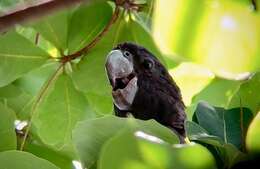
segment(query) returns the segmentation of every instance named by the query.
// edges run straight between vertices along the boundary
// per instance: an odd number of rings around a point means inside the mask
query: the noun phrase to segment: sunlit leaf
[[[26,73],[37,67],[42,65],[47,60],[49,55],[44,51],[37,47],[35,45],[25,38],[13,31],[11,31],[1,36],[0,37],[0,60],[1,58],[0,67],[0,87],[4,86],[25,74]]]
[[[68,29],[69,19],[71,16],[71,12],[67,10],[62,10],[60,11],[55,13],[55,14],[45,17],[37,22],[33,24],[33,28],[38,32],[47,40],[54,44],[58,49],[59,51],[63,51],[66,50],[67,46],[67,41]]]
[[[198,93],[208,85],[214,77],[213,73],[207,69],[195,64],[189,63],[182,63],[177,67],[171,70],[170,71],[171,74],[173,78],[179,87],[180,87],[183,99],[184,102],[186,106],[190,105],[192,100],[192,97]]]
[[[138,132],[126,130],[117,135],[112,138],[106,143],[102,149],[101,155],[98,164],[98,169],[132,169],[136,168],[145,169],[158,169],[162,168],[167,169],[211,169],[216,168],[215,165],[214,159],[207,149],[202,146],[194,144],[190,145],[180,145],[172,146],[169,144],[164,142],[158,138],[148,134],[144,132]],[[186,156],[189,155],[189,158]]]
[[[188,115],[192,115],[196,108],[197,104],[201,101],[205,101],[214,106],[228,108],[229,103],[231,99],[237,90],[238,90],[241,83],[241,81],[229,80],[217,77],[215,77],[207,86],[192,98],[192,103],[187,109]],[[240,106],[235,106],[238,107]]]
[[[175,143],[179,143],[178,137],[170,130],[161,125],[154,121],[143,121],[132,119],[120,118],[112,116],[105,117],[92,120],[88,120],[80,122],[76,127],[73,133],[73,141],[76,146],[78,152],[81,159],[85,164],[88,167],[92,166],[96,161],[102,146],[107,140],[118,133],[121,129],[126,128],[131,128],[137,131],[142,131],[147,133],[158,137],[172,144]],[[132,142],[127,142],[130,143]]]
[[[41,169],[60,169],[51,163],[46,160],[39,158],[36,156],[26,152],[20,151],[6,151],[4,152],[0,152],[0,160],[1,168],[6,169],[36,169],[34,168]]]
[[[255,13],[250,9],[251,5],[248,0],[246,3],[240,3],[243,1],[194,1],[190,0],[186,1],[176,0],[165,0],[163,1],[157,1],[155,10],[153,26],[154,34],[157,43],[164,52],[169,53],[175,53],[180,56],[184,57],[207,66],[219,74],[224,75],[232,75],[236,73],[239,73],[258,70],[260,66],[259,58],[260,31],[259,27],[260,23],[260,15]]]
[[[11,150],[16,149],[16,137],[14,121],[15,121],[15,113],[10,109],[1,103],[0,104],[0,139],[1,137],[0,146],[0,151]],[[1,161],[0,163],[1,165]]]
[[[240,106],[249,108],[255,115],[260,109],[260,91],[259,93],[260,85],[260,74],[259,72],[255,74],[250,78],[250,79],[241,84],[239,89],[238,90],[232,98],[228,107],[232,108],[233,107],[238,107]]]
[[[250,127],[249,127],[246,140],[247,146],[250,151],[251,152],[258,153],[259,155],[260,151],[260,141],[259,143],[260,137],[260,111],[255,117],[251,124],[250,123]]]

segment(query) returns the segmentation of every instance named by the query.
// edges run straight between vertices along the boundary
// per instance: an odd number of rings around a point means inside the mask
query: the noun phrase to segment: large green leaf
[[[197,104],[198,102],[202,100],[206,101],[212,105],[220,107],[227,107],[230,100],[239,87],[239,86],[241,83],[240,81],[236,81],[224,79],[216,77],[214,80],[212,80],[210,84],[204,88],[201,92],[194,96],[192,100],[193,104]]]
[[[58,67],[59,64],[55,62],[50,62],[52,63],[45,64],[38,68],[26,74],[22,77],[18,79],[11,84],[7,86],[0,89],[0,98],[4,98],[2,100],[10,107],[15,111],[17,116],[19,119],[28,120],[30,117],[30,110],[33,104],[33,102],[38,95],[40,95],[40,90],[43,86],[49,79]]]
[[[209,148],[209,149],[215,157],[216,160],[218,164],[218,166],[225,168],[225,167],[229,168],[238,162],[245,159],[245,154],[241,152],[238,148],[233,145],[229,143],[225,143],[220,137],[214,135],[210,135],[207,130],[206,130],[200,126],[196,123],[189,121],[187,121],[185,125],[188,137],[191,140],[200,143]]]
[[[90,5],[88,1],[88,3],[83,3],[77,7],[73,9],[68,10],[61,10],[52,15],[46,17],[40,20],[35,24],[33,24],[33,28],[38,32],[46,39],[55,45],[58,50],[63,54],[67,54],[67,52],[72,53],[77,51],[84,47],[89,42],[97,35],[107,23],[112,13],[112,7],[105,2],[101,3],[96,2]],[[89,1],[92,3],[93,1]],[[95,15],[95,17],[92,16]]]
[[[260,85],[260,72],[259,72],[257,73],[256,73],[248,80],[241,84],[239,89],[238,90],[232,98],[228,107],[231,108],[240,106],[250,108],[255,115],[260,109],[260,91],[259,93]]]
[[[192,100],[192,104],[187,108],[187,113],[188,111],[189,116],[193,114],[196,108],[197,104],[201,101],[205,101],[214,106],[227,108],[232,97],[239,88],[241,81],[230,80],[217,77],[215,77],[206,87],[194,96],[193,96]],[[239,105],[235,106],[238,107],[239,107]]]
[[[260,154],[260,141],[259,143],[260,137],[260,112],[258,112],[258,113],[255,117],[251,124],[250,123],[250,127],[249,127],[246,140],[247,146],[250,152],[252,152]]]
[[[186,145],[180,145],[172,146],[159,138],[141,131],[137,131],[126,130],[117,135],[112,138],[103,146],[100,158],[98,164],[98,169],[132,169],[136,168],[141,169],[203,169],[211,169],[216,168],[214,159],[210,153],[205,147],[196,144]]]
[[[49,55],[47,53],[36,46],[28,40],[17,33],[13,31],[11,31],[1,36],[0,37],[0,60],[1,58],[0,67],[0,87],[6,85],[11,82],[20,77],[24,74],[41,65],[47,60]]]
[[[0,146],[0,151],[2,151],[16,149],[16,136],[14,123],[15,119],[15,113],[10,109],[1,103],[0,104],[0,139],[1,137]]]
[[[47,40],[54,44],[60,52],[65,51],[67,47],[67,41],[68,29],[69,19],[71,16],[71,11],[69,10],[61,10],[52,15],[45,17],[34,24],[33,23],[33,28],[38,32]]]
[[[34,113],[33,117],[32,122],[34,129],[35,134],[41,139],[43,143],[55,149],[55,150],[64,151],[72,155],[73,150],[71,142],[71,132],[77,122],[85,119],[90,118],[94,115],[89,107],[84,95],[75,89],[70,78],[66,75],[62,73],[52,85],[48,86],[49,88],[44,97],[38,105]]]
[[[18,79],[14,82],[14,85],[18,87],[29,94],[33,96],[37,95],[44,84],[50,77],[55,71],[58,68],[59,64],[58,62],[49,62],[34,70],[26,74],[22,77]]]
[[[51,163],[46,160],[39,158],[29,153],[20,151],[7,151],[3,152],[0,152],[0,163],[1,169],[42,169],[60,169]]]
[[[121,129],[126,128],[131,128],[135,130],[139,130],[158,137],[172,144],[179,142],[178,137],[171,131],[163,126],[152,120],[148,121],[143,121],[134,119],[120,118],[113,116],[109,116],[105,117],[92,120],[88,120],[80,122],[78,124],[73,132],[73,141],[76,146],[78,152],[82,162],[88,167],[92,166],[96,161],[102,146],[107,140],[118,133]]]
[[[221,138],[224,143],[230,143],[234,145],[239,149],[243,149],[245,136],[247,129],[253,117],[253,116],[250,110],[245,108],[237,108],[226,110],[223,108],[217,107],[213,107],[208,104],[204,102],[202,102],[198,104],[198,105],[194,115],[194,120],[202,127],[207,130],[209,134]]]
[[[72,160],[76,160],[74,159],[72,159],[59,152],[53,150],[43,145],[33,142],[27,142],[27,143],[24,150],[27,152],[29,152],[37,156],[38,157],[42,158],[51,162],[57,166],[58,167],[62,169],[71,169],[73,168],[72,164]]]
[[[192,97],[197,94],[207,86],[214,78],[215,77],[213,73],[207,69],[202,67],[202,66],[192,63],[187,62],[185,63],[185,62],[180,64],[175,68],[170,70],[170,72],[173,78],[181,90],[183,100],[186,106],[190,105],[192,100]],[[190,83],[192,82],[197,82],[195,83]]]
[[[69,53],[73,53],[77,51],[86,46],[86,44],[93,40],[96,35],[101,31],[108,22],[111,17],[112,13],[112,7],[107,3],[94,3],[96,4],[88,5],[81,5],[73,14],[70,21],[68,35],[68,45]]]

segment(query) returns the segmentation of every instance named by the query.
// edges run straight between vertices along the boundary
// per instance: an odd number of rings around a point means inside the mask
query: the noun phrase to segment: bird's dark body
[[[129,110],[120,110],[115,104],[114,106],[116,115],[122,117],[126,117],[129,111],[135,118],[145,120],[154,119],[163,125],[175,130],[179,136],[182,143],[185,136],[184,122],[186,117],[185,112],[185,107],[181,95],[180,90],[169,74],[167,70],[154,55],[144,48],[134,44],[130,43],[124,43],[119,45],[114,49],[126,50],[131,52],[134,58],[134,70],[138,80],[137,82],[138,90],[135,95],[133,102]],[[142,67],[142,62],[147,58],[152,59],[154,63],[154,70],[147,70]]]

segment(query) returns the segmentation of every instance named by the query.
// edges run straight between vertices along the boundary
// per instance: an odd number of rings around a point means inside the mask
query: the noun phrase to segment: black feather
[[[133,56],[134,64],[134,68],[138,81],[137,80],[138,89],[131,107],[131,110],[123,111],[119,109],[115,106],[115,115],[122,117],[126,117],[126,115],[129,111],[135,118],[146,120],[150,119],[154,119],[163,125],[168,127],[174,130],[179,135],[181,142],[184,142],[185,133],[184,122],[186,118],[185,110],[185,106],[183,102],[180,90],[170,75],[167,70],[153,54],[146,49],[142,47],[132,43],[124,43],[119,45],[114,49],[119,49],[123,51],[129,51]],[[145,65],[147,61],[152,63],[147,64],[153,64],[151,69],[151,65]]]

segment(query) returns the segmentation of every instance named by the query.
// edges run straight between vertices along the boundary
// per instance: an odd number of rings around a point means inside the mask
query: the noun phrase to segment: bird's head
[[[129,110],[130,107],[138,91],[142,84],[141,82],[146,80],[150,81],[146,83],[153,83],[153,81],[157,81],[162,78],[170,80],[172,79],[165,68],[155,56],[146,49],[142,47],[132,43],[123,43],[118,45],[108,54],[106,63],[105,67],[107,72],[108,78],[113,89],[112,93],[115,105],[122,110]]]

